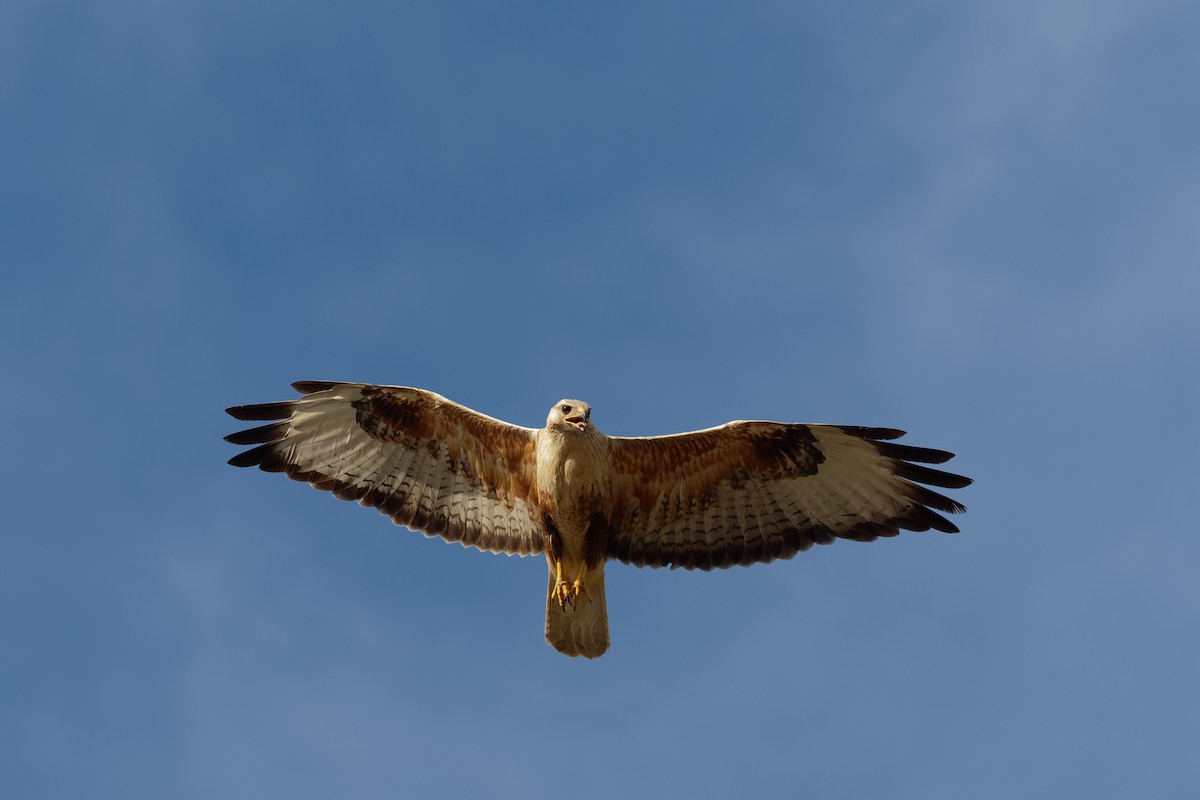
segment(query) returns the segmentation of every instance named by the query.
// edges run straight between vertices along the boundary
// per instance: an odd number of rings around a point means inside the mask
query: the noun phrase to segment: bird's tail
[[[560,608],[558,600],[552,597],[556,576],[552,570],[550,575],[545,630],[547,642],[560,652],[570,656],[599,657],[610,648],[605,592],[604,561],[600,565],[588,570],[586,578],[587,597],[577,597],[572,603]]]

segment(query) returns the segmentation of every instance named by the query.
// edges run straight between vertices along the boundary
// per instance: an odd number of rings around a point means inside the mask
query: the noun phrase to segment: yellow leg
[[[573,598],[582,597],[590,601],[590,596],[586,588],[585,579],[587,570],[586,563],[581,561],[578,572],[572,587],[572,594]]]
[[[567,584],[563,577],[563,566],[561,560],[555,558],[555,571],[556,577],[554,586],[551,592],[551,598],[558,601],[560,608],[565,608],[566,604],[570,601],[572,587]]]
[[[574,599],[581,597],[590,600],[590,596],[586,588],[585,579],[587,571],[586,564],[581,562],[573,583],[568,583],[563,576],[563,565],[561,560],[555,559],[555,583],[551,593],[551,599],[556,600],[562,609],[569,604],[574,606]]]

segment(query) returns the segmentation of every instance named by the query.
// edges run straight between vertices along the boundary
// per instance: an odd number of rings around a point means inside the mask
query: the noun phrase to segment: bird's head
[[[591,428],[590,417],[591,409],[588,404],[577,400],[564,399],[551,408],[547,418],[547,427],[571,429],[586,431]]]

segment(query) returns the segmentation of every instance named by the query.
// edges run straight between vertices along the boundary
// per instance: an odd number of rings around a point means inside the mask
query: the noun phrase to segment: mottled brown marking
[[[600,512],[594,512],[591,516],[585,536],[582,551],[582,556],[587,567],[592,568],[606,560],[608,543],[610,536],[610,522],[606,516]]]
[[[382,441],[396,441],[404,435],[419,440],[428,440],[433,433],[434,421],[421,397],[411,397],[385,387],[364,387],[361,392],[361,397],[352,404],[356,411],[356,422],[372,437]]]
[[[646,440],[611,440],[615,493],[612,518],[593,513],[584,540],[584,561],[593,566],[610,557],[642,565],[704,570],[791,557],[815,544],[846,538],[867,541],[909,530],[958,531],[942,514],[963,511],[962,505],[924,486],[960,488],[971,482],[963,477],[920,465],[948,461],[950,452],[893,443],[903,433],[897,429],[748,422],[705,431]],[[552,519],[506,517],[523,499],[539,509],[534,482],[534,440],[527,431],[494,421],[422,390],[306,381],[295,385],[301,393],[330,392],[311,399],[231,408],[228,413],[240,419],[275,421],[226,437],[235,444],[258,445],[232,458],[231,464],[284,473],[340,496],[379,508],[397,522],[433,535],[508,552],[562,551]],[[293,431],[286,420],[298,409],[331,407],[347,396],[358,396],[353,413],[362,433],[347,429],[351,450],[340,453],[328,442],[305,451],[305,434]],[[887,501],[872,505],[869,495],[841,492],[809,494],[830,476],[819,469],[826,459],[849,459],[849,467],[866,466],[876,476],[889,469],[895,484],[870,488]],[[863,441],[821,450],[817,442],[833,443],[835,433]],[[396,455],[399,449],[409,454],[392,463],[391,475],[379,472],[382,460]],[[866,441],[883,460],[852,461],[863,450]]]
[[[824,462],[824,455],[815,445],[815,437],[807,425],[763,425],[756,431],[750,440],[755,454],[764,466],[784,477],[800,477],[816,474],[819,465]]]
[[[614,440],[614,462],[620,494],[614,501],[619,510],[609,542],[608,556],[641,566],[669,566],[690,569],[711,569],[790,558],[815,544],[827,544],[841,538],[865,541],[896,535],[902,530],[958,530],[936,511],[959,512],[963,506],[917,483],[956,489],[971,483],[967,478],[911,463],[939,463],[951,457],[948,452],[887,442],[904,434],[891,428],[840,428],[749,421],[679,436],[634,440]],[[830,456],[818,446],[822,436],[832,436],[834,431],[868,441],[880,454],[891,460],[895,482],[891,504],[901,501],[900,507],[886,512],[848,506],[844,515],[820,520],[804,504],[807,493],[823,479],[820,468]],[[835,450],[839,457],[856,451]]]
[[[533,495],[533,439],[529,431],[492,420],[431,394],[417,389],[301,381],[295,388],[303,394],[344,390],[340,397],[327,394],[288,402],[232,407],[229,413],[237,418],[280,421],[232,434],[228,438],[237,444],[258,444],[230,459],[235,466],[257,466],[267,472],[281,472],[345,499],[377,508],[398,523],[442,538],[497,551],[524,554],[544,550],[545,533],[535,519],[512,515],[519,502]],[[343,445],[331,447],[327,437],[311,448],[313,428],[295,432],[287,418],[299,410],[334,409],[339,401],[350,405],[357,425]],[[364,434],[385,447],[363,445]],[[382,463],[390,463],[391,474],[378,471]],[[396,458],[397,449],[413,455]],[[354,462],[344,458],[349,453],[357,453]]]
[[[546,543],[546,552],[555,561],[561,560],[563,553],[563,545],[561,535],[552,517],[548,512],[542,515],[543,530],[545,531]]]

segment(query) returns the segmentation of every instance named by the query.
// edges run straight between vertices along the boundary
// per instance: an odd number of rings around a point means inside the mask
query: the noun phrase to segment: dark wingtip
[[[268,472],[285,472],[288,466],[280,455],[277,441],[263,444],[238,454],[227,461],[229,465],[237,467],[246,467],[257,466],[261,469]]]
[[[840,430],[848,434],[871,440],[891,440],[900,438],[907,433],[903,430],[891,428],[855,426],[839,426]]]
[[[889,442],[877,442],[875,446],[881,454],[894,459],[920,463],[939,464],[944,463],[954,457],[953,453],[948,451]]]
[[[959,527],[949,520],[939,514],[931,512],[931,517],[935,518],[930,522],[933,529],[943,533],[951,534],[960,533]],[[966,511],[965,507],[960,510]],[[958,513],[957,511],[951,513]]]
[[[292,388],[299,393],[305,395],[328,390],[340,385],[339,382],[319,381],[296,381],[291,384]]]
[[[894,468],[897,475],[913,482],[946,488],[959,489],[971,484],[972,479],[957,474],[935,469],[904,461],[894,461]]]
[[[286,421],[282,421],[233,433],[223,437],[226,442],[238,445],[246,445],[259,444],[279,441],[285,437],[289,423]]]
[[[232,466],[242,468],[255,466],[261,463],[264,456],[263,447],[256,447],[238,454],[229,459],[227,463]]]
[[[235,406],[225,409],[226,413],[239,420],[248,421],[271,420],[286,419],[292,412],[294,404],[290,401]]]

